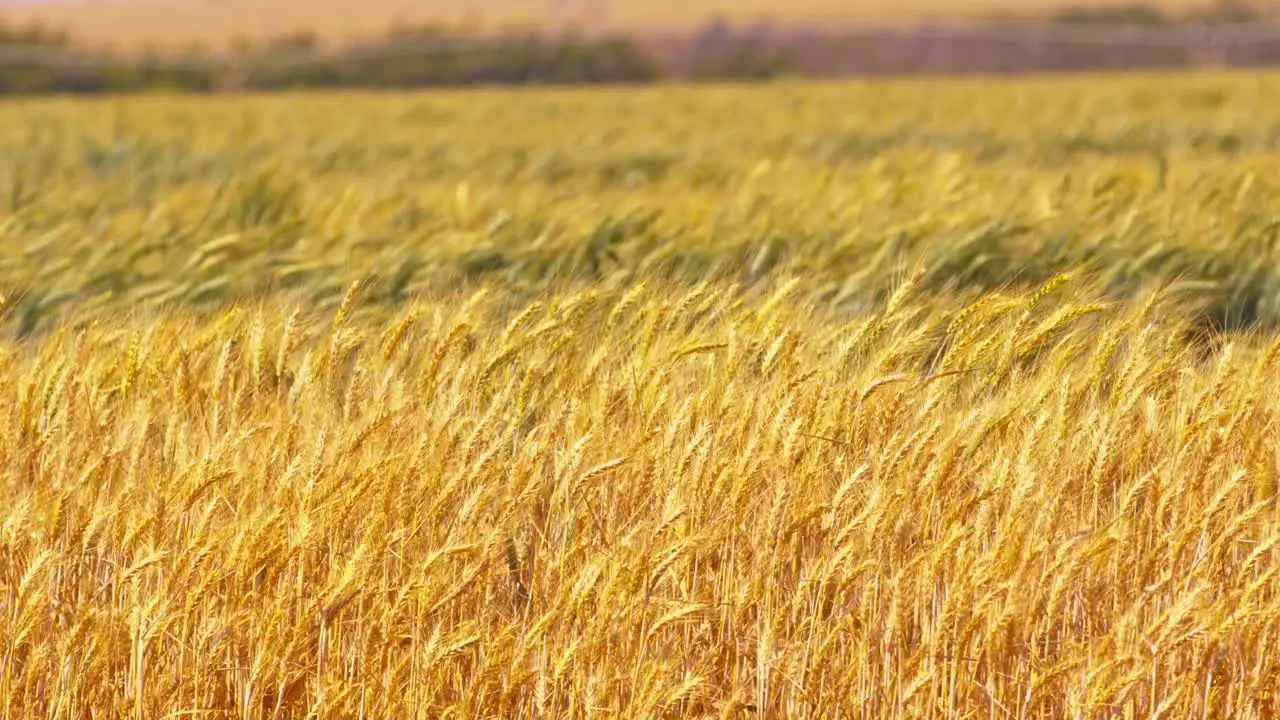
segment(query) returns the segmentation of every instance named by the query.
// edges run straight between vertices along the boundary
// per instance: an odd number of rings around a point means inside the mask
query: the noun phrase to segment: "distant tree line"
[[[260,45],[239,44],[232,52],[216,54],[196,48],[180,53],[113,54],[82,49],[62,34],[33,29],[0,30],[0,94],[35,93],[105,93],[163,89],[202,92],[225,90],[247,91],[313,87],[398,88],[495,84],[559,84],[651,82],[663,77],[663,68],[637,43],[622,38],[551,38],[532,33],[489,38],[473,38],[435,30],[399,31],[379,41],[326,50],[312,37],[297,34]]]
[[[1140,3],[1133,3],[1104,6],[1092,6],[1066,7],[1048,16],[1051,22],[1076,25],[1142,25],[1166,27],[1181,24],[1210,24],[1237,23],[1268,19],[1256,3],[1252,3],[1247,0],[1219,0],[1175,15],[1157,6]]]
[[[1240,2],[1225,1],[1195,14],[1172,16],[1146,5],[1071,9],[1040,19],[994,18],[963,28],[867,29],[801,28],[771,25],[737,26],[715,19],[696,32],[623,38],[556,37],[530,32],[480,38],[437,28],[400,28],[377,40],[328,49],[308,35],[295,35],[256,45],[241,43],[224,54],[193,48],[185,52],[115,54],[85,49],[59,30],[0,27],[0,94],[125,92],[162,89],[198,92],[272,90],[315,87],[403,88],[441,86],[650,82],[669,78],[700,80],[768,78],[787,74],[822,76],[932,72],[1009,72],[1188,66],[1206,63],[1206,48],[1194,33],[1186,44],[1159,42],[1079,42],[1079,34],[1116,26],[1153,33],[1263,20],[1263,16]],[[1275,37],[1229,52],[1210,46],[1209,63],[1248,65],[1280,64],[1280,27]],[[1078,34],[1063,40],[1062,32]]]

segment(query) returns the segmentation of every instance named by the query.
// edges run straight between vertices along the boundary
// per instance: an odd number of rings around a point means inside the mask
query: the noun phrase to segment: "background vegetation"
[[[267,5],[257,0],[220,0],[215,3],[189,2],[158,3],[145,0],[114,0],[76,3],[40,2],[8,3],[0,9],[0,18],[14,24],[64,28],[84,42],[130,50],[149,48],[179,49],[194,43],[223,50],[237,37],[257,45],[304,28],[313,32],[326,44],[347,42],[356,37],[374,38],[393,25],[442,25],[492,35],[518,28],[545,28],[556,33],[576,26],[587,31],[637,35],[666,31],[689,34],[711,17],[720,14],[734,24],[775,23],[781,26],[806,25],[835,26],[872,23],[900,26],[923,22],[966,21],[1002,14],[1044,17],[1069,7],[1103,15],[1137,5],[1133,0],[862,0],[854,5],[845,0],[679,0],[555,0],[487,0],[482,3],[460,3],[449,0],[369,0],[355,5],[348,0],[275,0]],[[1140,6],[1164,15],[1215,12],[1224,6],[1275,10],[1269,0],[1139,0]]]
[[[1218,66],[1266,66],[1280,63],[1280,27],[1264,24],[1271,17],[1250,5],[1228,3],[1175,12],[1153,5],[1114,5],[1070,7],[1051,14],[991,16],[956,26],[894,24],[870,28],[838,23],[803,25],[759,21],[743,24],[734,15],[713,17],[700,27],[663,31],[642,28],[620,33],[509,30],[483,33],[470,26],[397,25],[377,36],[335,43],[311,32],[295,32],[268,39],[192,46],[162,50],[126,46],[128,52],[91,49],[63,30],[48,30],[38,25],[0,29],[0,94],[137,92],[150,90],[251,91],[325,87],[399,88],[440,86],[607,83],[622,84],[674,79],[713,80],[814,76],[934,73],[1015,73]],[[1253,31],[1275,30],[1271,36],[1218,38],[1211,29],[1226,26],[1238,29],[1249,22]]]

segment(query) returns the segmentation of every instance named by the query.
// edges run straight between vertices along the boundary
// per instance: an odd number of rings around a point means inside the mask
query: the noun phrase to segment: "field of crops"
[[[608,90],[27,101],[0,106],[0,709],[9,718],[1273,717],[1280,712],[1280,248],[1280,77],[1222,76]]]

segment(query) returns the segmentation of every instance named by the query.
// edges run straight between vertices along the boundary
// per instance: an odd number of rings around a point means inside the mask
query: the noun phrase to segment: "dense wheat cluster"
[[[0,108],[0,705],[6,718],[1273,717],[1280,709],[1280,519],[1276,444],[1280,405],[1280,171],[1277,80],[1246,76],[568,92],[37,102]]]

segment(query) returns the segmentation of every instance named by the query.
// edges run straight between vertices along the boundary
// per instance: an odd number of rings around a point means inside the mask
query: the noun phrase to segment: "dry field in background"
[[[484,0],[446,1],[372,0],[358,3],[347,0],[116,0],[87,2],[72,1],[0,8],[0,18],[22,25],[33,21],[70,30],[75,38],[127,47],[179,46],[197,43],[220,48],[236,37],[262,40],[299,30],[313,31],[328,41],[341,41],[354,36],[375,36],[385,32],[393,22],[458,24],[492,30],[508,26],[543,26],[549,23],[547,0]],[[657,29],[688,29],[702,24],[716,14],[741,23],[764,19],[785,22],[911,22],[938,19],[967,19],[984,14],[1048,12],[1063,7],[1128,5],[1126,0],[872,0],[690,0],[686,2],[613,0],[604,26],[613,31],[636,32]],[[567,15],[596,26],[592,0],[564,0]],[[1204,0],[1158,0],[1151,4],[1175,10],[1209,5]]]
[[[1240,75],[983,83],[968,81],[726,88],[25,101],[0,111],[0,707],[12,718],[797,717],[1274,717],[1280,710],[1280,523],[1276,444],[1280,404],[1280,184],[1279,79]]]

